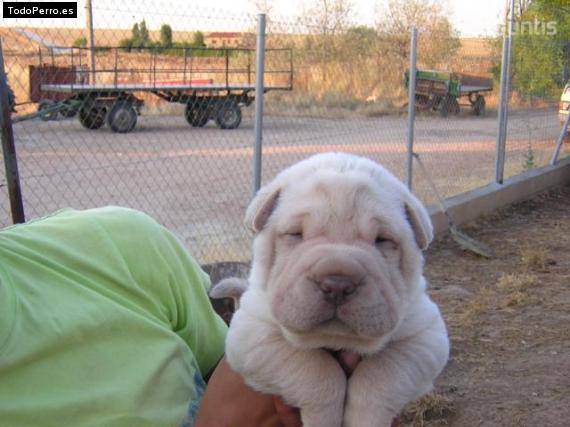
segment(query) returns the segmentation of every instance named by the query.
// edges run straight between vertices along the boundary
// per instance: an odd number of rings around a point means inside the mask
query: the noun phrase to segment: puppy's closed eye
[[[396,242],[392,239],[391,238],[384,235],[378,235],[375,240],[374,245],[378,250],[383,251],[388,250],[393,251],[398,249],[398,246]]]
[[[289,243],[294,244],[299,243],[303,241],[303,231],[298,229],[293,229],[285,232],[281,234],[281,237],[287,241]]]

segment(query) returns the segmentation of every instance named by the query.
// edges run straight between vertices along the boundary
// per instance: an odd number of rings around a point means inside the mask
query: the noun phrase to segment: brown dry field
[[[570,424],[570,284],[570,185],[510,207],[462,229],[472,237],[492,247],[497,256],[489,260],[462,251],[449,236],[438,239],[428,252],[426,259],[426,273],[434,300],[439,304],[448,325],[452,346],[450,362],[436,385],[436,398],[427,399],[410,410],[405,426],[498,427],[533,427],[537,426],[566,427]],[[411,413],[416,415],[426,410],[425,418],[418,416],[415,422],[410,421]]]

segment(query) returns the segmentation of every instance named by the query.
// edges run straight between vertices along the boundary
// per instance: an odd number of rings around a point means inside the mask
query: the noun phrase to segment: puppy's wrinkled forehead
[[[302,183],[288,185],[281,193],[275,225],[280,232],[290,231],[296,227],[302,227],[305,231],[310,230],[314,233],[324,232],[326,227],[329,233],[335,230],[337,234],[354,235],[360,229],[367,228],[370,221],[381,221],[395,210],[402,209],[396,194],[386,191],[379,187],[370,175],[356,171],[346,172],[323,170],[306,177]]]

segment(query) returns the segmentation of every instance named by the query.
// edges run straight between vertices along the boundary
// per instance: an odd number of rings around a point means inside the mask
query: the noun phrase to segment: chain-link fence
[[[241,222],[253,191],[254,107],[256,76],[256,16],[203,9],[179,1],[174,9],[165,2],[130,2],[128,8],[105,1],[92,2],[94,49],[90,49],[91,33],[83,28],[54,28],[54,23],[17,19],[0,28],[6,72],[17,102],[13,126],[26,218],[31,219],[64,207],[85,208],[111,204],[127,206],[146,211],[175,232],[202,263],[249,260],[249,237]],[[265,183],[281,169],[313,153],[328,151],[353,152],[379,161],[400,178],[405,180],[408,94],[406,73],[410,65],[410,31],[385,24],[374,28],[346,24],[342,9],[331,18],[315,12],[298,19],[268,16],[265,47],[262,179]],[[462,39],[436,31],[420,30],[417,48],[415,147],[441,194],[448,197],[494,182],[498,127],[500,41],[485,39]],[[562,63],[548,71],[549,90],[537,91],[531,77],[542,78],[546,70],[528,65],[522,39],[514,38],[513,73],[505,171],[507,177],[548,162],[560,130],[558,103],[564,84]],[[413,179],[413,190],[428,204],[436,200],[419,169]],[[11,224],[7,186],[0,187],[0,226]]]

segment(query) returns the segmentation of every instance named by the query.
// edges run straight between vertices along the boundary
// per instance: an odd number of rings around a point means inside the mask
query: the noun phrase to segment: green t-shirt
[[[129,209],[108,207],[86,211],[64,210],[49,217],[0,230],[0,426],[178,426],[184,421],[191,425],[204,384],[202,379],[215,365],[222,355],[226,326],[213,310],[206,294],[209,279],[174,236],[146,215]]]

